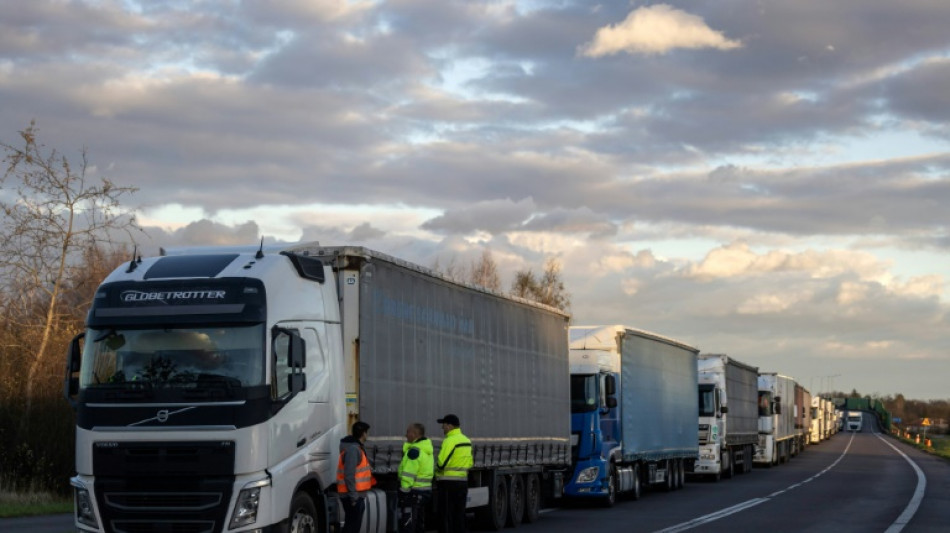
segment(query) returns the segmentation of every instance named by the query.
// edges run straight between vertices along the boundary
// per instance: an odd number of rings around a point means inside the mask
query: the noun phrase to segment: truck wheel
[[[540,480],[537,474],[526,474],[525,483],[524,523],[533,523],[537,521],[540,515],[541,501],[541,489]]]
[[[508,509],[506,523],[507,527],[517,527],[521,522],[524,514],[525,500],[525,495],[523,477],[519,474],[513,474],[510,478],[508,489]]]
[[[630,498],[633,500],[639,500],[641,496],[642,489],[639,464],[635,464],[633,468],[633,486],[630,492]]]
[[[678,469],[678,489],[682,489],[685,487],[686,473],[686,459],[680,459]]]
[[[309,495],[304,492],[297,492],[292,500],[289,517],[289,533],[318,533],[317,523],[318,524],[316,509],[312,500]]]
[[[489,504],[479,510],[479,518],[484,528],[493,531],[499,531],[504,527],[507,516],[508,499],[507,486],[504,475],[495,475],[489,493]]]
[[[754,445],[747,445],[746,450],[746,472],[752,472],[754,465]]]
[[[723,474],[722,477],[728,479],[733,478],[735,473],[735,456],[732,450],[727,448],[722,454],[722,458],[728,463],[722,467]]]
[[[674,488],[674,484],[673,477],[674,473],[673,460],[665,460],[665,474],[662,489],[665,492],[671,492]]]
[[[601,502],[604,507],[608,508],[613,507],[616,503],[618,490],[619,480],[616,467],[614,463],[609,464],[607,478],[607,493]]]

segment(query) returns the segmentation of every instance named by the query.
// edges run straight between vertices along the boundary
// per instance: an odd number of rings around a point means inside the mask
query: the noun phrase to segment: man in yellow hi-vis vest
[[[351,428],[351,435],[340,440],[340,454],[337,471],[337,491],[340,495],[344,511],[344,524],[341,533],[359,533],[365,506],[365,493],[370,490],[376,481],[372,474],[371,467],[363,447],[368,435],[370,425],[361,421],[356,421]]]
[[[398,501],[401,512],[399,519],[399,533],[425,533],[425,509],[431,499],[434,468],[433,446],[431,441],[425,435],[425,427],[420,423],[413,423],[408,426],[406,433],[406,442],[403,446],[403,456],[399,466],[398,473],[400,484],[400,489]]]
[[[441,445],[436,465],[435,476],[437,483],[437,510],[439,514],[439,533],[463,533],[467,495],[468,473],[473,464],[471,441],[460,430],[460,421],[457,415],[450,414],[436,421],[441,424],[445,437]]]

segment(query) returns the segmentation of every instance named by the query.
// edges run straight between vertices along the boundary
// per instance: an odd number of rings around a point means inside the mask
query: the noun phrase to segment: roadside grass
[[[950,437],[943,435],[938,435],[931,438],[934,453],[945,458],[950,459]]]
[[[67,513],[71,513],[73,509],[72,499],[45,493],[14,493],[0,490],[0,518],[8,518],[26,516]]]
[[[917,444],[914,439],[907,439],[900,435],[900,440],[921,450],[941,457],[950,460],[950,436],[944,435],[934,435],[929,437],[931,441],[932,447],[928,448],[922,443],[921,444]]]

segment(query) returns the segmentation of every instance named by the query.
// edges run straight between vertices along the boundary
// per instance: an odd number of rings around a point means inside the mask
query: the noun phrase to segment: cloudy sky
[[[313,240],[364,245],[423,265],[468,264],[488,248],[500,266],[506,287],[518,269],[540,270],[548,257],[560,260],[576,324],[620,323],[660,333],[794,378],[814,392],[837,389],[928,399],[950,397],[950,213],[950,2],[943,0],[837,0],[833,2],[755,0],[679,1],[499,0],[230,0],[0,0],[0,140],[10,143],[35,119],[43,142],[71,156],[87,148],[93,175],[140,188],[131,203],[148,232],[138,244],[153,252],[161,245]]]

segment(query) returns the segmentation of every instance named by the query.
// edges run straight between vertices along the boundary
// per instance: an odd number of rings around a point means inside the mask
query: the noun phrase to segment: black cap
[[[453,414],[449,414],[437,420],[438,423],[443,424],[449,424],[455,426],[460,426],[460,422],[459,417]]]

